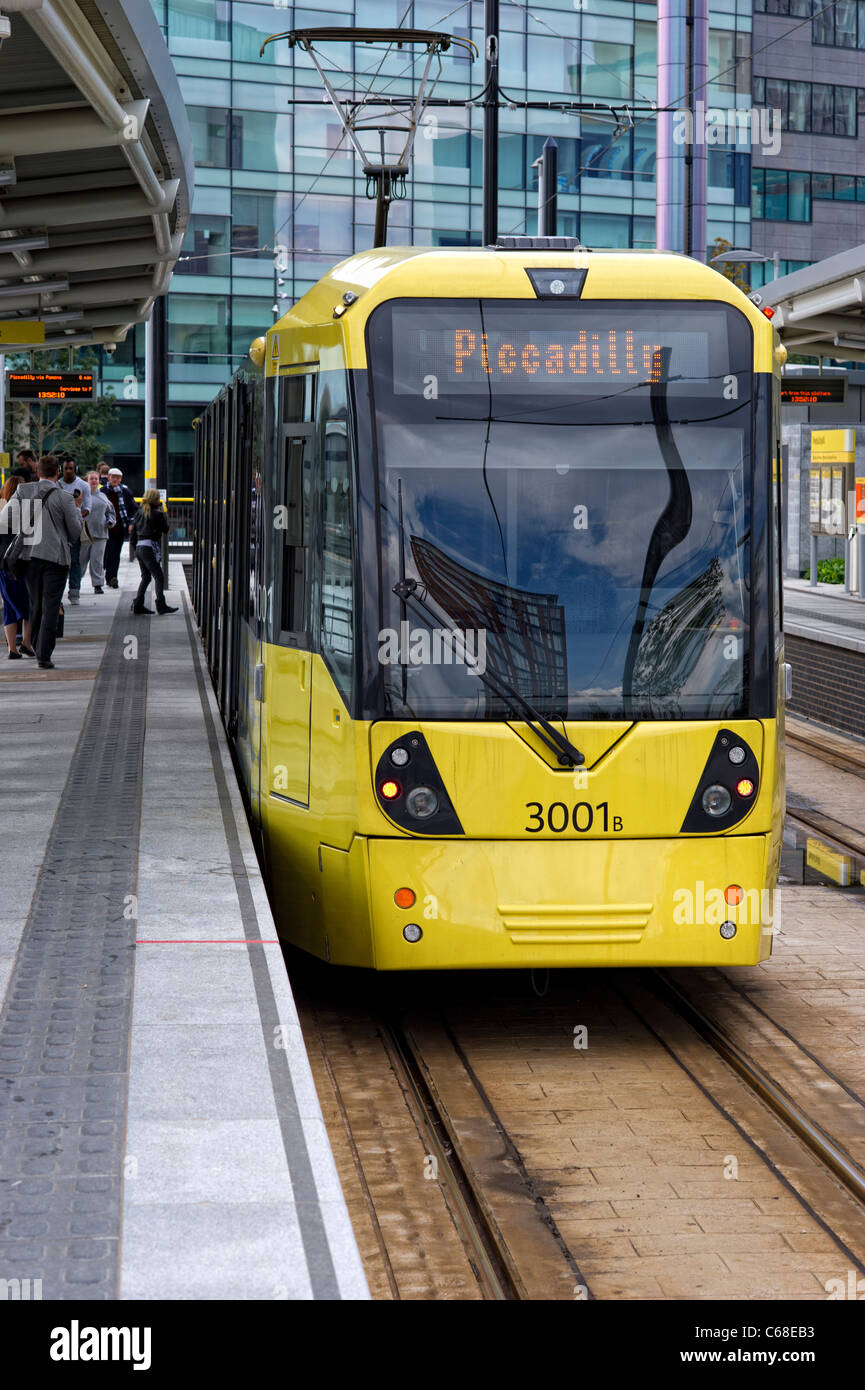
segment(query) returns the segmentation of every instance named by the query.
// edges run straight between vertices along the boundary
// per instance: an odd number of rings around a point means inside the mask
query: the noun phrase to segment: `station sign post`
[[[810,580],[811,587],[817,585],[817,544],[819,536],[845,537],[845,589],[849,590],[852,558],[847,520],[855,477],[855,428],[812,430],[811,439],[811,464],[809,480]]]

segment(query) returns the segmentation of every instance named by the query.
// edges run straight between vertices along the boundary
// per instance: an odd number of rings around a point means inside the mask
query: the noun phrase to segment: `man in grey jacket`
[[[31,537],[26,565],[32,627],[32,640],[40,669],[54,669],[53,656],[60,605],[70,565],[71,543],[80,539],[82,529],[81,508],[82,499],[60,489],[57,483],[59,468],[57,460],[49,455],[38,460],[38,482],[20,485],[5,509],[4,522],[12,534],[24,529]]]
[[[86,574],[89,565],[94,593],[103,594],[105,580],[103,564],[105,550],[110,529],[116,525],[115,510],[108,496],[99,490],[99,476],[94,470],[87,475],[87,481],[90,491],[90,509],[86,519],[85,534],[81,541],[80,561],[82,574]]]

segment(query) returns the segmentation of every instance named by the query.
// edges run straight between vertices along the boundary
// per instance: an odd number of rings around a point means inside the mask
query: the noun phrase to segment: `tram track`
[[[654,988],[734,1072],[742,1081],[819,1160],[861,1205],[865,1208],[865,1171],[835,1137],[819,1122],[776,1080],[715,1020],[703,1010],[664,971],[652,971]],[[865,1146],[865,1103],[787,1032],[783,1032],[783,1039],[797,1048],[809,1064],[811,1084],[842,1088],[860,1108],[861,1140]],[[761,1009],[760,1015],[781,1035],[783,1030]],[[753,1009],[757,1008],[746,996],[742,996]]]
[[[830,853],[846,855],[865,868],[865,832],[831,815],[808,796],[788,792],[787,823],[804,838],[814,837],[823,842]],[[817,729],[798,721],[788,721],[785,738],[790,749],[856,778],[865,779],[865,748],[829,730]],[[830,870],[830,877],[836,877]]]
[[[553,982],[552,998],[533,1006],[515,977],[500,982],[491,977],[489,1002],[481,1010],[457,980],[431,990],[417,981],[377,981],[372,997],[351,996],[351,1015],[344,1032],[335,1033],[333,1020],[345,1021],[342,986],[312,1002],[301,984],[298,1003],[309,1043],[312,1013],[332,1086],[340,1094],[340,1129],[350,1136],[354,1173],[364,1190],[365,1220],[375,1229],[374,1266],[387,1269],[378,1297],[475,1298],[489,1301],[661,1297],[646,1291],[638,1257],[668,1237],[639,1235],[665,1187],[666,1165],[679,1162],[679,1171],[707,1174],[705,1236],[683,1215],[672,1228],[682,1239],[713,1249],[712,1226],[722,1217],[719,1190],[733,1198],[732,1213],[758,1195],[753,1217],[767,1232],[777,1228],[776,1203],[793,1238],[824,1241],[864,1274],[865,1115],[862,1099],[771,1020],[762,1015],[763,1032],[771,1031],[776,1048],[768,1062],[736,1019],[713,1017],[682,985],[662,972],[562,973]],[[674,1139],[675,1159],[663,1139],[642,1164],[632,1192],[623,1173],[617,1196],[603,1175],[608,1165],[632,1164],[653,1107],[684,1106],[694,1139]],[[564,1062],[558,1041],[563,1017],[607,1016],[625,1048],[626,1081],[621,1055],[605,1061],[601,1037],[584,1061]],[[533,1113],[504,1080],[526,1064],[517,1062],[511,1036],[533,1034],[537,1015],[534,1073],[551,1100]],[[704,1166],[708,1157],[701,1136],[714,1122],[698,1116],[708,1100],[719,1116],[713,1127],[726,1132],[717,1165],[724,1154],[737,1153],[744,1167],[741,1197]],[[650,1085],[657,1094],[634,1132],[618,1091],[632,1085]],[[563,1134],[549,1112],[575,1107],[577,1149],[562,1157]],[[611,1272],[604,1252],[609,1242],[628,1248],[628,1263]],[[586,1213],[614,1203],[615,1224],[601,1217],[608,1234],[584,1219]],[[723,972],[700,971],[698,990],[718,991]],[[376,1040],[360,1071],[351,1069],[364,1037]],[[400,1231],[420,1259],[401,1264]],[[621,1153],[609,1154],[611,1123],[621,1136]],[[373,1128],[367,1101],[377,1094],[378,1121]],[[614,1087],[598,1111],[595,1090]],[[651,1080],[632,1082],[650,1060]],[[758,1297],[787,1296],[784,1283]],[[429,1215],[447,1209],[446,1230]],[[461,1248],[462,1274],[455,1272],[453,1249]],[[741,1001],[741,1018],[750,1019],[750,1001]],[[419,1262],[426,1279],[422,1290],[416,1276]],[[562,1096],[561,1075],[573,1077]]]
[[[483,1198],[470,1165],[463,1161],[460,1144],[447,1112],[437,1099],[427,1080],[423,1060],[399,1023],[392,1018],[382,1019],[386,1047],[421,1135],[427,1145],[427,1161],[434,1160],[436,1179],[446,1186],[450,1206],[483,1297],[492,1301],[518,1300],[525,1297],[525,1291],[509,1249]]]
[[[788,719],[785,731],[785,742],[791,748],[817,758],[822,762],[852,775],[865,779],[865,745],[861,748],[850,741],[833,734],[830,730],[816,730],[798,720],[791,728],[792,721]]]
[[[374,1004],[363,1021],[380,1043],[381,1055],[365,1066],[363,1079],[368,1091],[381,1082],[383,1064],[421,1144],[425,1180],[432,1178],[463,1248],[477,1296],[486,1301],[519,1301],[552,1297],[591,1297],[576,1263],[521,1160],[518,1150],[496,1114],[492,1102],[444,1019],[414,1007],[414,1002],[396,998],[386,982],[376,981]],[[404,1293],[405,1277],[395,1266],[388,1249],[387,1230],[393,1219],[393,1173],[383,1182],[367,1176],[360,1142],[355,1142],[354,1129],[368,1128],[343,1080],[339,1045],[321,1024],[320,1007],[300,986],[298,1005],[307,1039],[315,1031],[318,1053],[334,1094],[379,1255],[393,1299],[417,1295]],[[385,1133],[394,1125],[393,1101],[384,1104]],[[411,1190],[428,1199],[431,1187],[423,1181]],[[435,1250],[429,1250],[431,1262],[435,1268]],[[352,1032],[357,1032],[357,1018],[352,1018]]]

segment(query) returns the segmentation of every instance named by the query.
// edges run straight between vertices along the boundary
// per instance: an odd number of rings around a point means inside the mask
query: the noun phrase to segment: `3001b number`
[[[546,828],[555,833],[564,833],[570,828],[579,833],[586,833],[592,829],[598,816],[599,820],[598,828],[604,831],[622,832],[623,826],[622,817],[610,814],[608,805],[605,801],[594,806],[587,802],[577,802],[570,810],[565,803],[557,802],[545,807],[539,802],[528,802],[525,806],[530,813],[531,823],[524,828],[528,833],[538,833]]]

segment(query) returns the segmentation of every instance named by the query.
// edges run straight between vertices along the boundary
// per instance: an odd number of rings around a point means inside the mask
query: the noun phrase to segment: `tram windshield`
[[[399,301],[381,306],[369,320],[369,349],[375,414],[383,595],[379,655],[387,712],[399,716],[460,719],[515,717],[501,686],[508,685],[548,718],[727,718],[746,713],[749,625],[752,338],[745,316],[719,303],[546,300]]]

